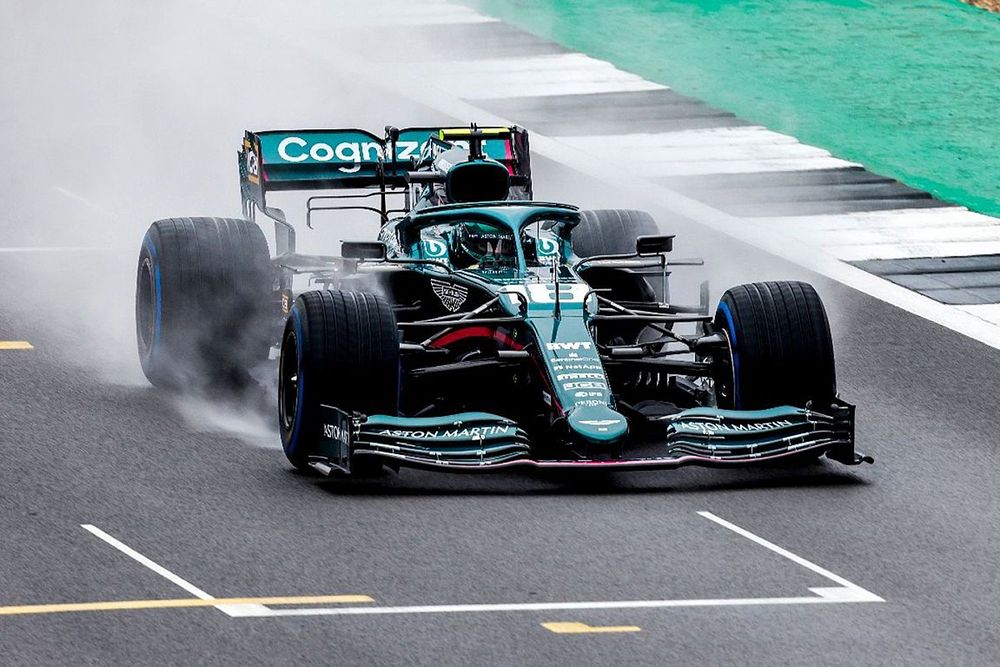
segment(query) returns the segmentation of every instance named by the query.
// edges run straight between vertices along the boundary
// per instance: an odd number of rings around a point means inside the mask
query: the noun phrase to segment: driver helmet
[[[472,222],[465,222],[456,226],[454,233],[454,248],[456,255],[465,259],[471,265],[476,265],[496,263],[513,263],[516,257],[515,236],[510,230],[487,224]]]

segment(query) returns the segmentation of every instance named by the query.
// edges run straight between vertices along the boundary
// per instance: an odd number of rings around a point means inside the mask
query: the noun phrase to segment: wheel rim
[[[727,330],[723,327],[720,331],[726,340],[726,354],[716,357],[716,371],[713,378],[716,396],[716,403],[721,407],[736,409],[735,390],[737,380],[731,339]]]
[[[297,338],[294,331],[289,331],[283,342],[280,355],[279,370],[279,416],[283,430],[290,433],[293,427],[297,410],[299,387],[299,372]]]
[[[139,267],[137,303],[137,332],[143,350],[148,352],[153,344],[155,333],[156,309],[154,296],[155,292],[154,275],[151,257],[145,257]]]

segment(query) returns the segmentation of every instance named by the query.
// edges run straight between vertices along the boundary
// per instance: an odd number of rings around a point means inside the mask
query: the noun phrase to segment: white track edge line
[[[640,609],[707,607],[764,606],[814,604],[837,604],[870,602],[877,601],[857,595],[850,595],[822,597],[818,596],[753,598],[691,599],[659,600],[633,600],[611,601],[476,604],[363,607],[271,609],[244,614],[249,617],[338,616],[449,613],[503,612]]]
[[[80,524],[82,528],[104,542],[135,561],[201,600],[213,600],[217,598],[160,565],[99,528],[91,524]],[[267,608],[262,605],[248,605],[216,605],[215,608],[230,616],[236,616],[253,615]]]
[[[873,601],[883,602],[884,599],[840,576],[802,557],[759,536],[708,511],[697,511],[698,515],[711,521],[817,574],[836,583],[840,586]]]

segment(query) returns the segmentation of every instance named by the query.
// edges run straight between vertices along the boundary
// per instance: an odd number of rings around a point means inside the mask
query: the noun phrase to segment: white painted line
[[[940,244],[945,245],[964,242],[1000,241],[1000,225],[983,225],[979,226],[947,226],[915,227],[907,229],[890,228],[863,230],[839,231],[819,230],[810,236],[823,241],[822,245],[829,246],[883,244],[913,245],[930,244]]]
[[[454,613],[599,610],[751,606],[762,606],[870,602],[881,601],[859,595],[855,596],[844,588],[837,591],[846,591],[842,595],[789,597],[701,599],[645,600],[519,603],[434,605],[366,607],[269,609],[246,615],[259,617],[282,616],[335,616]]]
[[[565,71],[621,71],[609,62],[596,59],[581,53],[556,53],[522,57],[492,58],[453,62],[449,64],[449,76],[454,72],[463,74],[474,73],[479,74],[502,75],[514,72],[542,71],[546,72]]]
[[[82,524],[81,527],[114,548],[197,598],[204,600],[214,600],[215,598],[203,590],[158,564],[102,530],[91,524]],[[267,608],[262,605],[216,605],[215,608],[232,617],[253,615]]]
[[[585,66],[587,67],[569,69],[565,68],[516,70],[503,72],[490,72],[488,84],[491,89],[495,86],[542,85],[563,82],[591,83],[600,82],[647,82],[640,77],[609,66],[605,67]],[[473,71],[465,72],[449,73],[449,85],[460,91],[463,96],[468,96],[467,86],[484,83],[482,72]],[[512,94],[517,95],[516,88]]]
[[[504,98],[519,96],[548,96],[655,90],[664,90],[666,86],[639,79],[622,79],[607,80],[558,82],[559,81],[524,84],[511,83],[504,86],[496,85],[492,82],[481,88],[471,87],[458,93],[467,99],[481,99]]]
[[[449,63],[447,84],[454,94],[471,99],[518,97],[666,89],[666,87],[646,80],[639,76],[619,69],[609,63],[578,54],[545,55],[514,58],[460,61]],[[407,66],[395,65],[396,70],[404,69],[411,76],[419,79],[427,76],[428,70],[438,66],[417,63]]]
[[[350,26],[371,26],[375,24],[388,27],[426,26],[499,22],[498,19],[484,15],[464,6],[425,0],[419,3],[407,2],[388,2],[381,0],[377,5],[373,3],[367,6],[359,6],[352,4],[350,11],[344,12],[338,11],[335,5],[329,8],[334,12],[331,17],[339,27]]]
[[[791,136],[771,131],[761,126],[734,127],[694,129],[669,132],[623,134],[566,136],[559,140],[581,149],[610,155],[619,153],[628,158],[634,150],[641,149],[692,146],[717,146],[799,144],[798,140]]]
[[[916,244],[904,243],[888,243],[832,247],[826,250],[831,254],[846,261],[857,261],[877,259],[899,259],[933,257],[966,256],[1000,254],[1000,240],[996,241]],[[992,346],[1000,348],[1000,330],[986,342]]]
[[[754,218],[756,222],[773,233],[787,235],[820,247],[830,254],[846,261],[980,255],[1000,253],[1000,220],[971,212],[961,207],[936,208],[854,213],[835,215]]]
[[[108,544],[144,566],[198,598],[205,600],[215,599],[211,595],[151,560],[97,527],[89,524],[85,524],[81,527]]]
[[[728,162],[736,161],[799,160],[807,160],[832,157],[829,152],[816,147],[794,142],[734,143],[713,143],[685,145],[654,145],[647,147],[630,147],[622,151],[616,150],[613,143],[607,145],[603,152],[610,157],[621,157],[648,166],[644,163],[698,162],[718,162],[722,172]]]
[[[470,24],[495,23],[499,20],[481,16],[475,17],[464,15],[452,15],[450,16],[432,17],[419,20],[408,20],[396,17],[378,22],[380,26],[391,28],[410,28],[414,26],[428,26]],[[343,26],[355,26],[359,27],[370,26],[371,22],[355,19],[344,23]]]
[[[970,305],[954,306],[957,308],[983,320],[994,324],[1000,327],[1000,304],[984,304],[980,305]]]
[[[254,616],[333,616],[494,612],[557,611],[710,607],[754,606],[885,602],[882,598],[816,564],[707,511],[700,511],[698,514],[837,584],[835,587],[814,587],[809,589],[814,596],[747,598],[631,600],[604,601],[429,605],[366,607],[266,609],[255,611]]]
[[[777,227],[781,226],[788,230],[807,227],[811,229],[829,231],[842,231],[950,227],[971,227],[1000,226],[1000,219],[972,212],[963,207],[951,206],[936,208],[904,209],[805,216],[756,217],[754,222],[762,222]]]
[[[698,511],[699,515],[750,540],[791,561],[817,574],[838,584],[840,588],[851,591],[850,597],[854,596],[852,601],[862,601],[883,602],[882,598],[866,590],[842,577],[775,544],[708,511]],[[819,595],[831,595],[831,588],[810,588]],[[831,597],[835,599],[843,593],[833,592]]]
[[[808,157],[797,158],[793,157],[784,158],[778,157],[772,158],[733,160],[716,160],[666,162],[642,165],[642,173],[644,177],[651,178],[667,176],[740,174],[791,171],[803,171],[839,169],[858,165],[830,156],[815,155]],[[744,224],[753,225],[752,221],[744,220]]]
[[[457,87],[456,93],[467,99],[507,98],[524,96],[531,97],[562,95],[588,94],[593,91],[608,92],[615,92],[641,90],[660,90],[659,86],[635,77],[614,75],[600,76],[590,72],[570,73],[550,72],[543,76],[536,73],[529,73],[525,76],[510,76],[499,79],[491,79],[489,86],[475,85],[482,82],[482,75],[474,75],[467,81],[467,85]],[[549,92],[549,87],[555,87],[559,92],[555,93]],[[601,112],[600,108],[595,108],[593,112]]]

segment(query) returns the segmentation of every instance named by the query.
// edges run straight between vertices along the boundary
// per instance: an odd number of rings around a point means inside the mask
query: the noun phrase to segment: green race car
[[[244,218],[178,218],[154,222],[140,248],[136,313],[140,357],[147,377],[156,385],[185,387],[237,382],[273,348],[277,351],[278,422],[284,452],[293,465],[338,475],[368,475],[386,466],[481,472],[513,467],[649,469],[686,465],[735,466],[786,458],[804,461],[824,456],[849,465],[872,461],[854,448],[854,407],[837,398],[833,347],[824,307],[812,286],[798,282],[753,283],[728,289],[711,315],[706,285],[697,305],[673,303],[666,279],[675,266],[702,264],[699,260],[670,260],[674,237],[662,234],[649,214],[634,210],[579,210],[574,206],[533,201],[527,133],[522,129],[521,128],[387,128],[384,138],[361,130],[247,131],[239,156]],[[381,223],[374,241],[343,243],[339,256],[296,253],[296,230],[281,210],[268,205],[267,193],[284,190],[326,190],[307,199],[305,225],[312,228],[321,215],[369,210]],[[273,258],[256,217],[262,214],[274,222]]]

